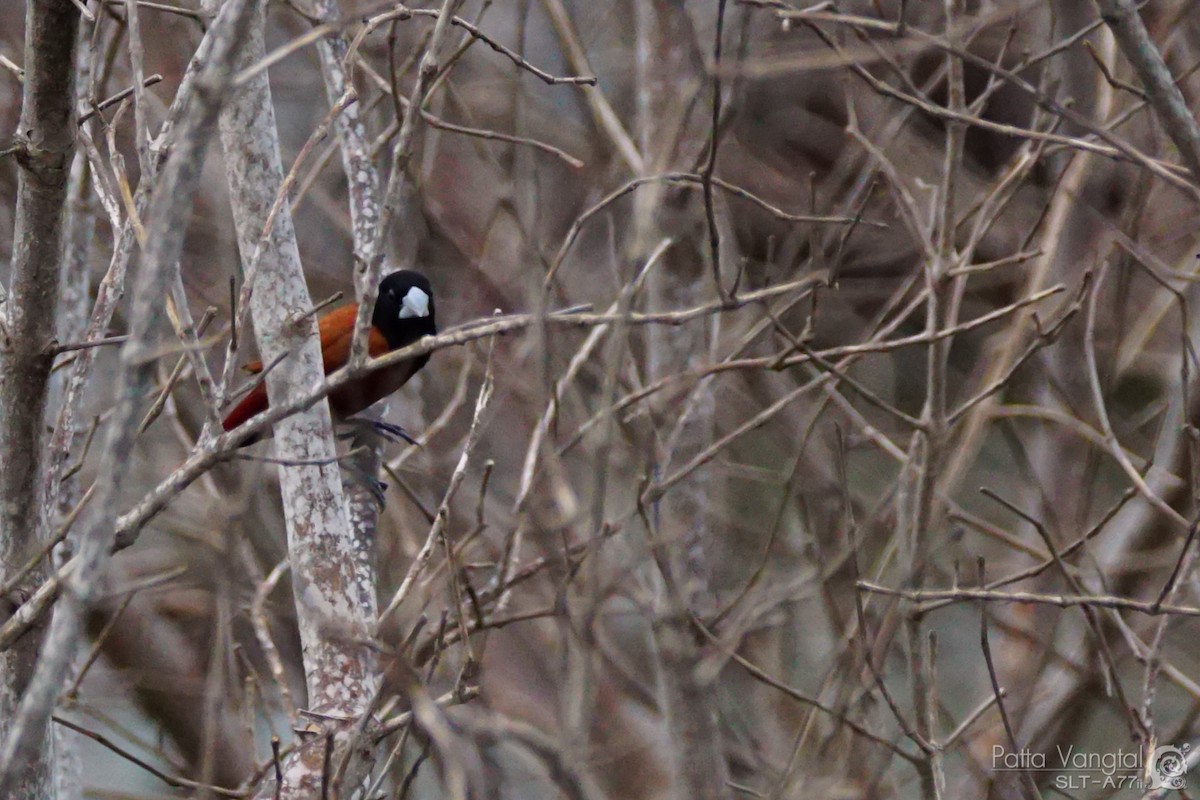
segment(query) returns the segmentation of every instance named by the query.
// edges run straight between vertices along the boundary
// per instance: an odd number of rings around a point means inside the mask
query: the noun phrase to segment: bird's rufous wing
[[[348,304],[332,310],[319,318],[318,323],[324,370],[326,375],[345,365],[349,356],[358,304]],[[387,352],[389,348],[385,337],[372,326],[369,331],[368,346],[369,355],[377,357]],[[253,361],[242,368],[254,375],[262,371],[263,365],[261,361]]]
[[[324,370],[327,375],[345,365],[348,361],[351,349],[357,305],[348,305],[335,310],[320,319],[320,335]],[[372,325],[369,329],[368,344],[368,352],[371,357],[377,357],[387,352],[389,348],[386,338]]]

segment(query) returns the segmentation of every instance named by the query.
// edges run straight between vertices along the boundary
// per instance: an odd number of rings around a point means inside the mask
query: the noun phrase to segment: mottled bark
[[[328,403],[322,402],[274,425],[274,451],[279,458],[305,462],[304,466],[280,466],[280,481],[310,709],[349,719],[363,713],[376,687],[374,652],[358,643],[368,628],[362,598],[373,596],[373,577],[355,551],[338,464]],[[249,267],[246,277],[252,290],[250,306],[260,351],[266,362],[290,354],[267,378],[268,393],[277,401],[322,382],[323,370],[314,317],[308,316],[304,325],[292,324],[297,314],[312,308],[290,213],[285,203],[264,239],[260,240],[284,178],[275,115],[267,76],[265,71],[243,86],[221,115],[221,136],[242,261],[250,263],[258,252],[257,268]],[[282,789],[282,797],[309,797],[320,788],[324,749],[308,747],[289,760]],[[236,62],[240,69],[263,57],[263,3],[256,3],[253,29]]]
[[[345,265],[346,274],[354,275],[355,264],[370,264],[376,246],[375,235],[380,216],[380,178],[371,157],[366,128],[360,114],[359,103],[348,106],[336,119],[335,123],[349,195],[353,237],[354,259]],[[375,575],[374,552],[379,509],[375,496],[364,480],[348,480],[344,484],[359,574]],[[329,104],[336,104],[347,90],[347,78],[343,64],[348,51],[348,41],[341,32],[333,32],[316,43]],[[349,465],[353,474],[375,476],[379,474],[383,445],[382,438],[365,431],[354,438],[353,447],[362,451]],[[364,618],[375,618],[377,611],[376,592],[372,581],[358,587]],[[340,19],[341,15],[337,0],[320,0],[315,5],[316,14],[325,22]],[[386,417],[390,401],[385,399],[361,414],[363,418]],[[362,301],[360,285],[357,300]],[[409,382],[414,390],[418,382]]]

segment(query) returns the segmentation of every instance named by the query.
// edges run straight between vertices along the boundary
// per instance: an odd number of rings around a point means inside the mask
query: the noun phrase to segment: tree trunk
[[[0,464],[0,585],[25,562],[36,548],[37,493],[35,489],[41,454],[41,435],[52,356],[48,347],[54,337],[67,184],[74,151],[73,67],[79,12],[68,0],[30,0],[26,9],[24,97],[14,153],[20,167],[10,289],[0,337]],[[6,735],[17,703],[30,679],[41,639],[40,629],[0,655],[0,736]],[[13,784],[14,797],[40,798],[49,795],[49,747],[41,746],[23,765]],[[38,585],[42,576],[37,571],[15,591]]]

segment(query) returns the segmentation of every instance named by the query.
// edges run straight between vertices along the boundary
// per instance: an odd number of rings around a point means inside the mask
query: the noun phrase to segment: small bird
[[[372,358],[412,345],[424,336],[436,334],[435,310],[431,286],[425,275],[411,270],[400,270],[387,275],[381,282],[369,329],[368,350]],[[343,421],[399,389],[429,361],[428,353],[398,363],[355,379],[330,393],[329,400],[335,422]],[[349,359],[358,304],[353,303],[340,306],[320,316],[318,321],[324,373],[328,375],[345,365]],[[224,431],[233,430],[254,416],[268,409],[269,403],[265,385],[260,384],[236,405],[223,420]],[[261,360],[246,365],[245,370],[259,374],[263,368]],[[383,426],[391,432],[406,436],[394,426]],[[259,437],[253,437],[244,444],[250,444]]]

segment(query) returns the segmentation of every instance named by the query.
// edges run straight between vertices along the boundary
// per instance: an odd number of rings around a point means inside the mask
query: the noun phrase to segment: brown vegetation
[[[1200,12],[1189,2],[974,0],[793,3],[780,0],[434,1],[421,8],[364,0],[180,1],[45,0],[0,6],[0,662],[0,796],[131,797],[556,797],[589,798],[1165,796],[1148,761],[1164,745],[1197,754],[1200,484],[1196,211],[1200,193],[1200,130],[1191,112],[1200,55]],[[338,291],[371,304],[381,271],[416,266],[432,279],[442,334],[378,361],[360,339],[349,366],[323,382],[311,309]],[[323,396],[355,375],[418,352],[433,354],[428,368],[376,411],[420,439],[419,448],[333,427]],[[247,450],[218,423],[254,357],[266,362],[274,438]],[[1111,781],[1061,760],[1073,753],[1136,753],[1147,769],[1119,769]],[[380,509],[368,478],[387,484]]]

